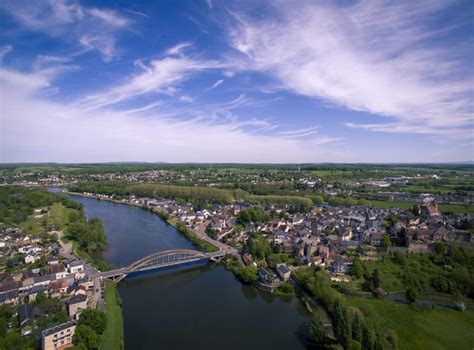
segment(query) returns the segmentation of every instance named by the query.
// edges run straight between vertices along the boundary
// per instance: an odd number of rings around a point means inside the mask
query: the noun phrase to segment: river
[[[185,270],[176,271],[123,281],[119,285],[119,292],[123,302],[125,349],[306,349],[305,331],[308,314],[298,298],[286,300],[241,284],[231,273],[226,271],[223,266],[212,264]],[[72,195],[70,198],[83,204],[86,217],[99,217],[103,222],[108,241],[108,248],[103,254],[103,259],[118,266],[123,266],[143,256],[161,250],[177,248],[192,248],[192,244],[156,215],[136,207]]]

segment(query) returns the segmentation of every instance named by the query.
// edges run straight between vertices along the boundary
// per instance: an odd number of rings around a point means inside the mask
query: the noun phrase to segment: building
[[[273,277],[271,273],[266,269],[262,267],[261,266],[258,270],[258,275],[260,279],[263,283],[272,283],[273,281]]]
[[[84,272],[84,266],[82,262],[80,261],[73,261],[68,264],[68,266],[69,272],[74,274]]]
[[[290,278],[291,274],[291,272],[286,264],[282,263],[276,265],[276,271],[281,280],[286,281]]]
[[[25,264],[30,264],[35,262],[36,260],[35,256],[31,255],[32,254],[27,254],[24,259]]]
[[[21,335],[24,336],[30,334],[32,331],[31,323],[33,315],[33,305],[31,304],[22,304],[17,308],[20,322]]]
[[[87,296],[83,294],[77,294],[72,297],[68,302],[68,312],[70,317],[76,319],[78,319],[80,315],[81,311],[87,308]]]
[[[43,331],[42,334],[42,350],[50,350],[63,349],[68,348],[73,346],[72,341],[76,326],[74,322],[68,322],[61,324]]]

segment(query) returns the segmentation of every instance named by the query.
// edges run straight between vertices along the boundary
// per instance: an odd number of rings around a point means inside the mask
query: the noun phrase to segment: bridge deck
[[[128,273],[157,269],[163,267],[179,265],[185,264],[205,259],[210,259],[212,260],[221,258],[226,254],[222,251],[207,253],[191,250],[187,250],[181,249],[179,250],[171,250],[158,252],[140,259],[126,267],[118,269],[107,271],[100,273],[100,277],[103,279],[109,279],[120,280],[126,277]]]

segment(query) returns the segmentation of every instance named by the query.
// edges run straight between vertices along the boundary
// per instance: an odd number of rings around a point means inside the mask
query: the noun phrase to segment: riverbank
[[[102,337],[100,350],[115,350],[124,348],[124,342],[123,321],[121,304],[121,300],[115,284],[110,282],[105,285],[105,303],[106,323],[106,327]]]
[[[198,248],[203,249],[208,252],[216,252],[220,248],[212,244],[212,243],[201,238],[194,232],[190,229],[183,223],[178,221],[170,220],[169,216],[162,212],[151,209],[142,205],[132,203],[128,201],[118,200],[106,198],[102,198],[92,195],[86,195],[82,193],[78,193],[74,192],[64,191],[63,193],[89,198],[92,198],[103,201],[107,201],[115,203],[120,204],[128,205],[140,208],[160,217],[165,223],[174,227],[178,232],[186,237],[194,246]]]
[[[215,252],[219,250],[219,249],[210,243],[202,239],[196,235],[193,231],[186,227],[186,225],[180,222],[176,221],[166,220],[166,222],[176,228],[177,231],[182,234],[196,246],[196,247],[201,248],[207,251],[208,252]]]

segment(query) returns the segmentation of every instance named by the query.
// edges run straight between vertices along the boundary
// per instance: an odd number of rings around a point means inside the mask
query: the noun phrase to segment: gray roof
[[[74,324],[76,323],[70,321],[53,327],[45,330],[42,333],[43,337],[56,333],[71,327],[72,326],[76,325]]]
[[[290,273],[291,272],[287,266],[286,264],[278,264],[277,266],[277,270],[282,274]]]
[[[83,302],[87,300],[87,296],[83,294],[79,294],[74,296],[69,300],[69,304],[74,304]]]
[[[30,304],[22,304],[18,306],[18,310],[20,322],[20,325],[23,325],[23,323],[29,320],[33,315],[33,306]]]
[[[33,286],[30,291],[29,293],[31,294],[36,293],[43,292],[47,289],[43,286],[45,285],[36,285],[38,286]]]

